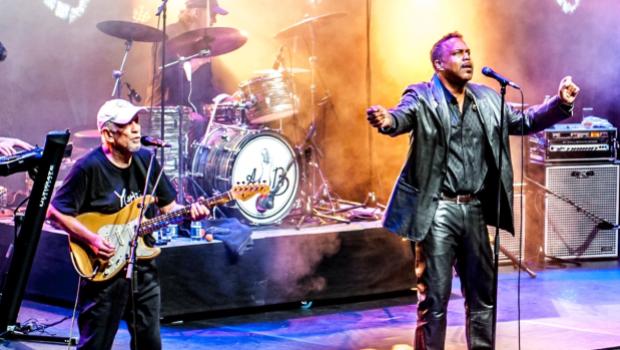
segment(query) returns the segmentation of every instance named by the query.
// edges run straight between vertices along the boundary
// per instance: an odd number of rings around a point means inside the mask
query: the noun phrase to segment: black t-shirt
[[[107,159],[102,148],[98,147],[77,161],[65,179],[52,201],[52,205],[63,214],[74,216],[88,212],[96,212],[104,214],[116,213],[135,199],[142,195],[151,154],[149,150],[142,148],[134,154],[130,166],[123,169],[116,166]],[[163,174],[155,192],[158,207],[163,207],[175,200],[176,193],[168,178]],[[147,193],[150,194],[160,170],[160,165],[156,161],[152,170],[150,185]]]

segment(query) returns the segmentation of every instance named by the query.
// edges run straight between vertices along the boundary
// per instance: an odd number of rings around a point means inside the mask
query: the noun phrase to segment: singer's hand
[[[191,205],[190,210],[190,214],[191,218],[193,221],[197,221],[205,218],[209,216],[210,212],[208,208],[204,205],[200,203],[200,200]]]
[[[394,126],[394,122],[393,118],[385,107],[378,105],[369,107],[366,112],[367,114],[367,119],[370,124],[374,127],[379,129],[384,128],[390,128]]]
[[[580,90],[580,89],[572,80],[572,76],[565,76],[561,81],[558,90],[558,95],[562,103],[567,104],[573,104]]]

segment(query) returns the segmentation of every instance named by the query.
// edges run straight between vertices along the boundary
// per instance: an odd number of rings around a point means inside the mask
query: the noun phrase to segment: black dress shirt
[[[486,138],[478,109],[474,102],[473,96],[469,89],[465,88],[465,96],[462,113],[459,109],[457,99],[442,85],[450,114],[451,124],[445,176],[441,188],[442,193],[452,196],[458,194],[476,194],[482,190],[488,169],[486,153]]]

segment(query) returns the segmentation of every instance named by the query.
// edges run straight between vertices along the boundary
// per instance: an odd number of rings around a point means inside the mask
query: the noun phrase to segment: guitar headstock
[[[268,195],[271,189],[269,185],[265,183],[251,183],[249,184],[238,184],[233,186],[230,191],[232,197],[237,200],[245,201],[257,194],[262,195]]]

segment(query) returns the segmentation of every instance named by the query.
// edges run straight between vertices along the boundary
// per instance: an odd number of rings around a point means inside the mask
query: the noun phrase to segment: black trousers
[[[475,200],[465,204],[459,204],[448,201],[440,201],[429,233],[423,241],[416,243],[416,271],[418,292],[417,323],[415,338],[415,349],[444,349],[446,334],[446,314],[452,286],[452,268],[455,267],[461,282],[462,293],[465,299],[466,319],[466,333],[468,349],[492,349],[492,325],[494,296],[493,295],[493,263],[492,252],[480,202]]]
[[[160,287],[157,272],[154,261],[140,262],[136,265],[137,275],[138,291],[134,296],[136,312],[135,329],[133,325],[133,315],[130,280],[125,279],[125,271],[121,272],[110,281],[104,282],[91,282],[84,279],[81,287],[79,307],[80,313],[78,320],[80,335],[78,349],[91,349],[95,350],[111,349],[121,320],[126,320],[131,337],[131,349],[137,350],[141,349],[157,350],[161,349],[161,344],[159,320],[160,316]],[[135,347],[134,337],[137,341],[137,349]]]

